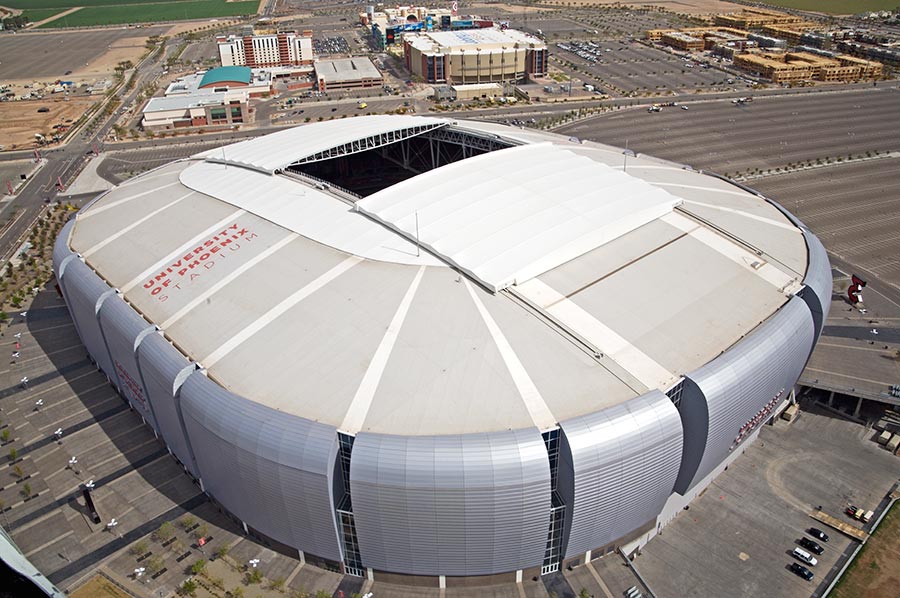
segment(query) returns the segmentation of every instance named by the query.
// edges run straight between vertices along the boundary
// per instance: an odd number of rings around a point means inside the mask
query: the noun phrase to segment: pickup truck
[[[864,523],[868,523],[871,519],[874,514],[873,511],[869,510],[868,511],[857,507],[853,505],[849,505],[845,510],[845,513],[851,517]]]

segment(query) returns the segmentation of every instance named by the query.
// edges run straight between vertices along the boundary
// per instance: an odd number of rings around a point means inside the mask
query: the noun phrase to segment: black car
[[[790,563],[790,570],[800,577],[802,577],[808,581],[812,580],[814,574],[810,570],[803,566],[797,563]]]
[[[824,549],[817,543],[805,537],[800,539],[799,543],[801,546],[818,555],[822,554]]]
[[[828,542],[829,538],[827,534],[820,530],[816,528],[811,528],[807,531],[811,536],[819,540],[824,542]]]

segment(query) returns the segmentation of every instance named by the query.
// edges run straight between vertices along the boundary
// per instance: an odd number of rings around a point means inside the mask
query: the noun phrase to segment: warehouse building
[[[528,78],[546,76],[548,67],[548,51],[545,43],[540,39],[516,30],[487,28],[475,30],[410,33],[403,36],[404,52],[407,68],[428,83],[470,84],[499,82],[525,82]]]
[[[631,555],[671,521],[755,440],[761,426],[785,408],[827,317],[833,285],[825,249],[806,227],[777,203],[736,184],[671,162],[632,154],[625,172],[621,148],[492,123],[409,116],[369,116],[293,128],[197,154],[129,180],[88,203],[63,229],[53,251],[54,272],[86,352],[210,497],[241,522],[247,532],[297,550],[306,562],[361,576],[437,587],[519,580],[587,562],[619,549]]]

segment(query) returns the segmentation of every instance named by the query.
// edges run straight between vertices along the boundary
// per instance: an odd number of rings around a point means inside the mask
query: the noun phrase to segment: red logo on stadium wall
[[[866,286],[867,282],[854,274],[851,279],[852,283],[848,289],[848,297],[851,303],[856,304],[862,302],[862,297],[861,292],[862,288]]]

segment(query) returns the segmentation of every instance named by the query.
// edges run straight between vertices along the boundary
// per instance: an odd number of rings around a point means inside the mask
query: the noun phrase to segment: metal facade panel
[[[198,371],[189,376],[180,390],[182,412],[185,425],[205,489],[229,511],[257,530],[285,544],[324,558],[340,561],[341,555],[331,493],[334,465],[337,452],[337,433],[334,427],[277,411],[228,392]]]
[[[551,502],[549,461],[543,439],[536,428],[482,434],[408,437],[361,432],[355,439],[351,462],[350,480],[353,508],[362,561],[365,566],[381,570],[424,575],[483,575],[517,570],[542,564],[547,537]]]
[[[679,413],[667,396],[657,389],[622,404],[560,423],[568,450],[560,465],[560,491],[569,506],[571,524],[564,552],[568,557],[612,543],[656,518],[672,491],[681,461],[683,434]],[[572,491],[571,499],[565,495]]]
[[[829,312],[833,287],[833,281],[831,267],[826,250],[817,237],[809,229],[804,229],[803,234],[808,248],[809,262],[806,274],[803,281],[806,286],[799,294],[806,302],[813,315],[816,333],[814,337],[817,341]]]
[[[80,260],[76,259],[68,261],[61,282],[71,315],[77,324],[76,328],[85,347],[97,364],[111,379],[115,379],[115,372],[100,328],[98,316],[98,302],[103,294],[111,290],[105,282]]]
[[[72,250],[69,248],[68,243],[74,224],[74,220],[69,220],[62,228],[54,244],[52,255],[52,263],[54,271],[58,276],[60,266],[65,258],[73,254]]]
[[[774,398],[785,399],[802,372],[811,350],[815,334],[813,318],[802,298],[795,296],[774,315],[741,341],[710,363],[686,376],[697,386],[684,389],[682,411],[687,408],[685,400],[697,405],[696,397],[690,396],[699,392],[705,400],[708,424],[705,430],[695,425],[703,420],[702,416],[683,416],[684,436],[706,438],[700,461],[684,459],[676,488],[677,492],[684,493],[709,474],[731,451],[742,428]]]
[[[130,307],[119,295],[109,297],[103,302],[99,315],[99,320],[112,362],[119,391],[138,412],[150,423],[153,428],[159,429],[147,400],[147,395],[136,360],[136,342],[140,333],[153,327]]]
[[[180,412],[179,397],[175,397],[185,368],[193,368],[190,362],[179,351],[163,338],[161,334],[154,333],[145,337],[138,347],[137,362],[158,427],[158,431],[171,451],[188,469],[196,478],[200,475],[195,465],[188,440],[184,432]]]

